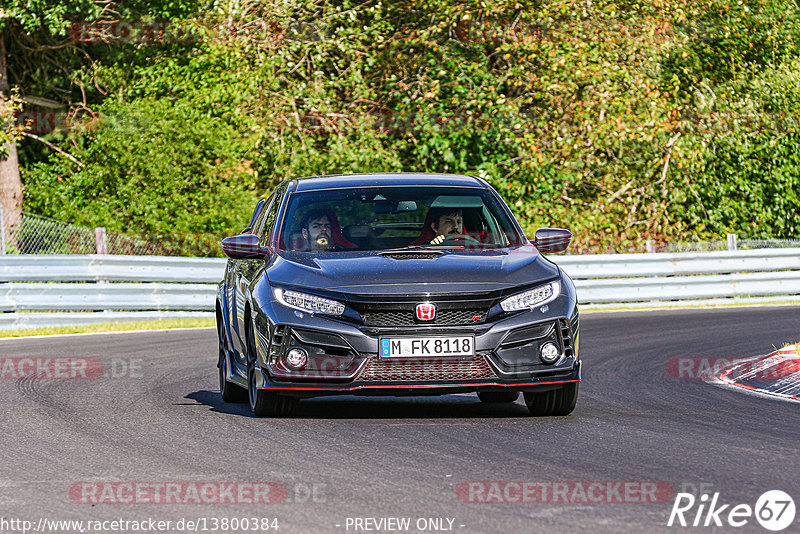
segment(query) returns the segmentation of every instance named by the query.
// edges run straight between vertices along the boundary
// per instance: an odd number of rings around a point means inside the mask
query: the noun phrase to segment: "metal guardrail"
[[[654,307],[669,307],[737,303],[775,303],[800,301],[800,248],[781,248],[728,251],[602,255],[580,256],[563,256],[553,259],[575,282],[582,309],[608,308],[617,306],[629,308]]]
[[[223,277],[226,260],[218,258],[88,255],[0,255],[0,329],[126,320],[192,316],[213,317],[215,286]],[[800,248],[731,251],[601,255],[565,255],[551,258],[576,281],[581,308],[671,306],[736,302],[775,302],[800,301]]]
[[[34,282],[41,281],[64,282],[90,282],[107,281],[130,282],[160,282],[217,283],[222,279],[226,262],[226,258],[209,258],[149,256],[89,255],[8,255],[0,258],[0,282]]]
[[[689,276],[662,278],[639,278],[584,280],[575,280],[580,302],[591,304],[607,304],[636,302],[673,301],[723,298],[738,299],[753,297],[786,296],[788,300],[800,300],[800,271],[790,272],[742,273],[729,275]]]
[[[0,311],[36,311],[114,310],[123,311],[146,310],[162,311],[181,310],[214,310],[216,287],[212,284],[112,283],[85,284],[55,283],[5,283],[0,290]]]
[[[100,255],[0,255],[0,329],[13,329],[155,319],[213,317],[216,284],[222,279],[226,263],[224,258]]]
[[[603,278],[622,278],[688,275],[723,274],[745,272],[800,271],[800,248],[783,248],[781,249],[762,249],[730,251],[664,253],[630,254],[564,255],[550,258],[575,280]]]
[[[772,303],[800,301],[800,248],[780,248],[725,251],[633,254],[567,255],[552,259],[575,281],[580,303],[583,309],[621,307],[637,308],[646,307],[668,307],[736,303]]]

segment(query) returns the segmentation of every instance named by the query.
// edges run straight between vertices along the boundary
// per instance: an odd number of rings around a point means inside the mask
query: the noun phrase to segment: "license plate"
[[[381,338],[380,343],[380,357],[385,358],[417,358],[451,356],[474,356],[474,336],[455,336],[453,337],[394,338]]]

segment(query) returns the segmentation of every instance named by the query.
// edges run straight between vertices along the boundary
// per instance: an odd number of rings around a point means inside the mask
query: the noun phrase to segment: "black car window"
[[[265,202],[263,207],[260,212],[257,216],[255,221],[251,229],[251,234],[259,235],[260,233],[267,215],[267,213],[274,199],[274,194],[269,196]]]
[[[271,203],[265,210],[265,216],[260,228],[258,230],[257,234],[259,237],[259,242],[262,244],[268,244],[270,233],[274,224],[276,215],[278,211],[283,188],[281,187],[274,192],[271,198]]]
[[[282,247],[289,250],[322,251],[361,250],[385,250],[410,247],[497,248],[520,245],[524,241],[498,198],[490,191],[482,189],[426,186],[412,187],[396,187],[384,186],[293,193],[289,200],[281,231]]]
[[[256,205],[248,227],[243,230],[242,233],[255,233],[255,230],[258,226],[263,218],[265,210],[264,209],[266,204],[264,199],[261,199]]]

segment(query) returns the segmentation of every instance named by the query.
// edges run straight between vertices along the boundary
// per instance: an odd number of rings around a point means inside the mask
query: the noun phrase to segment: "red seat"
[[[408,246],[418,246],[426,244],[430,242],[436,235],[431,226],[432,222],[439,222],[432,220],[432,210],[429,209],[425,220],[421,234],[418,238],[411,242]]]

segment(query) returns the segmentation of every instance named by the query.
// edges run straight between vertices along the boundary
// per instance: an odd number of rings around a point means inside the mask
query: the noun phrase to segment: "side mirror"
[[[571,232],[565,229],[555,228],[544,228],[536,230],[535,235],[534,246],[542,253],[557,253],[564,252],[568,247],[571,241],[572,236]]]
[[[227,256],[233,259],[240,259],[255,258],[263,256],[268,252],[267,248],[260,246],[258,236],[251,234],[239,234],[241,235],[230,236],[223,239],[221,243],[223,250]]]

